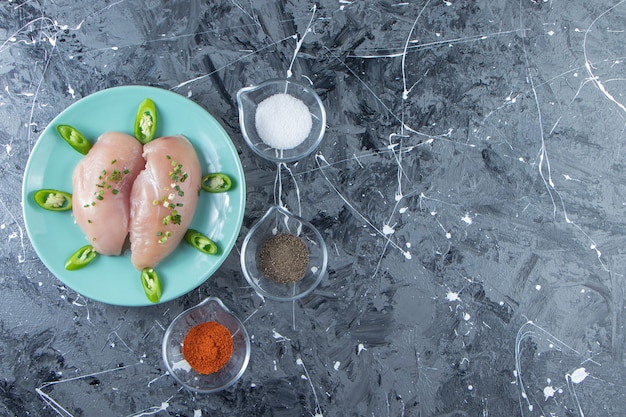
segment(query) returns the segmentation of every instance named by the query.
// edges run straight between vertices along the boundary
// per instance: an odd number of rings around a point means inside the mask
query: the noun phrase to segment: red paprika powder
[[[190,329],[183,340],[182,353],[184,358],[195,371],[201,374],[209,374],[219,371],[228,361],[232,353],[232,336],[227,328],[218,322],[212,321],[198,324]]]

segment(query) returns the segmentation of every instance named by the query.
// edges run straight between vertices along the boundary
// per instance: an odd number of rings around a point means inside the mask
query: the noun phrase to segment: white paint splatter
[[[463,318],[465,321],[469,321],[471,317],[469,313],[465,312],[463,316]]]
[[[296,364],[303,367],[303,369],[306,375],[302,375],[302,379],[308,380],[315,399],[315,412],[314,417],[323,417],[323,416],[317,395],[317,394],[314,387],[309,375],[308,371],[301,358],[296,359]]]
[[[64,384],[73,381],[75,381],[115,372],[119,372],[139,364],[135,364],[133,365],[125,365],[103,371],[72,377],[64,380],[62,379],[44,383],[44,384],[34,389],[37,394],[49,407],[60,415],[70,415],[63,406],[44,391],[49,387],[52,387],[59,384]],[[170,404],[163,402],[159,408],[153,407],[157,412],[168,408]],[[57,372],[57,376],[61,376],[63,372]],[[113,390],[117,390],[119,389],[114,387]],[[169,373],[165,373],[166,376]]]
[[[513,97],[511,96],[512,92],[510,95],[505,98],[505,102],[506,101],[513,103],[516,103],[516,100],[517,96]]]
[[[280,342],[288,341],[292,340],[284,336],[279,333],[274,329],[273,330],[273,338]]]
[[[385,224],[382,230],[384,235],[390,235],[394,233],[395,231],[395,229],[389,225]]]
[[[546,386],[543,390],[543,391],[545,398],[546,401],[555,395],[556,391],[552,386]]]
[[[468,390],[471,391],[474,389],[473,385],[469,384],[471,385],[468,385]]]
[[[446,299],[451,302],[456,301],[461,301],[461,300],[458,293],[456,292],[449,291],[446,295]]]
[[[401,214],[405,213],[408,209],[408,207],[403,207],[399,209],[399,213]]]
[[[593,67],[587,55],[587,37],[590,32],[592,32],[592,28],[598,20],[608,13],[613,12],[611,11],[624,2],[620,1],[596,17],[591,23],[585,32],[582,45],[583,47],[583,52],[585,63],[585,67],[587,70],[590,79],[596,86],[606,97],[608,99],[620,108],[626,113],[626,106],[615,99],[613,95],[608,91],[600,79],[592,70]]]
[[[56,20],[54,20],[54,25],[57,27],[62,30],[66,30],[69,29],[69,25],[65,24],[61,24]]]
[[[469,215],[469,213],[464,214],[466,215],[460,219],[469,225],[471,225],[473,222],[472,218]]]
[[[202,411],[200,409],[196,409],[195,411],[194,409],[194,413],[193,416],[196,417],[202,417]]]
[[[541,290],[541,288],[542,288],[540,284],[537,284],[535,287],[537,291]]]
[[[315,3],[311,9],[312,12],[311,17],[302,37],[298,41],[298,36],[294,34],[293,37],[296,41],[296,45],[294,53],[291,62],[287,71],[287,78],[291,78],[292,74],[292,70],[294,62],[300,50],[304,40],[307,34],[313,32],[311,27],[314,20],[315,15],[317,6],[316,7]]]
[[[569,377],[573,383],[578,384],[580,383],[589,375],[584,367],[583,367],[576,369],[572,374],[568,374]]]
[[[361,353],[362,351],[367,350],[362,343],[359,343],[357,347],[357,355]]]
[[[341,364],[339,361],[335,361],[333,368],[337,371],[337,369],[338,371]]]

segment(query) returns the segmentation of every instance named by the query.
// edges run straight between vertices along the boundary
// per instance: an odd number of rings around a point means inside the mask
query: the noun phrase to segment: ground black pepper
[[[309,254],[306,242],[300,238],[294,235],[286,233],[281,233],[267,239],[262,245],[258,254],[260,271],[270,279],[276,282],[286,284],[296,282],[302,279],[305,275],[308,266]]]

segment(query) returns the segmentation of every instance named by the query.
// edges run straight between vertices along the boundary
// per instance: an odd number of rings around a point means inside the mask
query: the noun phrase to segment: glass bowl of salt
[[[162,349],[163,360],[169,374],[187,389],[201,393],[213,393],[221,391],[235,384],[244,373],[249,362],[251,347],[249,336],[243,324],[235,314],[229,310],[218,297],[209,297],[197,305],[186,310],[177,316],[168,327],[163,338]]]
[[[311,293],[319,284],[326,273],[328,257],[326,244],[318,230],[308,222],[280,206],[272,206],[261,219],[254,224],[244,239],[241,250],[240,262],[244,276],[253,289],[263,297],[279,301],[294,301]]]
[[[326,124],[326,113],[323,103],[315,91],[310,87],[293,81],[289,79],[275,79],[263,82],[257,85],[240,89],[237,94],[237,99],[240,125],[243,137],[250,148],[259,156],[271,162],[277,163],[286,162],[295,162],[311,154],[320,144],[324,136]]]

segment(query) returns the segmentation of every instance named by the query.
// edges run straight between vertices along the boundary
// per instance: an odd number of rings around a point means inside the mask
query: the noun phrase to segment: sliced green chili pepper
[[[221,173],[210,173],[205,175],[204,175],[201,182],[201,186],[204,191],[215,193],[223,192],[227,191],[231,188],[232,184],[232,180],[228,175]]]
[[[73,148],[81,154],[86,155],[90,149],[92,145],[78,130],[71,126],[67,125],[58,125],[56,128],[61,137]]]
[[[155,270],[149,267],[145,268],[141,271],[141,279],[143,288],[146,295],[149,301],[153,303],[157,303],[160,299],[162,294],[162,289],[159,277]]]
[[[82,247],[73,254],[66,260],[65,265],[65,269],[71,271],[77,270],[82,268],[86,266],[92,262],[96,258],[97,253],[91,245],[87,245]]]
[[[196,249],[206,254],[215,254],[218,252],[218,248],[216,244],[210,239],[198,231],[193,229],[189,229],[185,234],[184,238],[186,242]]]
[[[147,98],[140,104],[137,113],[134,128],[134,135],[142,144],[146,144],[154,138],[156,132],[157,120],[157,112],[155,104],[151,99]]]
[[[42,189],[37,191],[36,191],[33,197],[37,205],[47,210],[56,211],[66,211],[72,209],[72,195],[62,191],[50,189]]]

